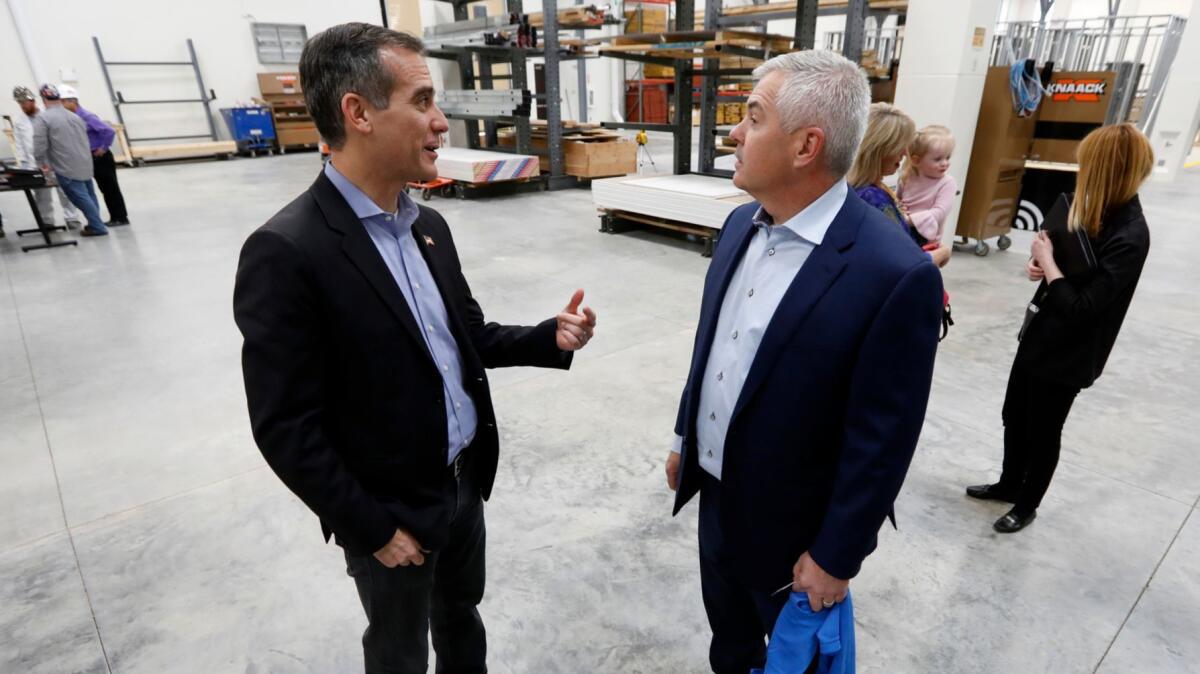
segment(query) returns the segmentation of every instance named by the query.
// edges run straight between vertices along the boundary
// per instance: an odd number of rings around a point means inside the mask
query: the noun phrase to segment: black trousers
[[[448,475],[447,490],[454,505],[449,542],[445,549],[426,554],[424,565],[387,569],[373,555],[357,556],[346,553],[348,574],[353,577],[369,622],[362,639],[366,674],[416,674],[428,671],[428,639],[431,631],[438,674],[486,674],[486,632],[477,608],[483,596],[485,577],[485,529],[483,504],[476,481],[470,478],[468,469],[458,479]]]
[[[1062,430],[1073,403],[1079,392],[1079,388],[1067,387],[1038,377],[1021,365],[1014,364],[1008,383],[1002,415],[1004,426],[1004,458],[1000,483],[1003,488],[1015,491],[1018,495],[1014,509],[1025,516],[1038,508],[1050,484],[1060,456]]]
[[[764,639],[770,635],[779,614],[789,598],[790,592],[785,591],[773,596],[768,592],[747,587],[733,576],[728,567],[727,556],[729,551],[725,546],[718,515],[720,507],[720,481],[703,471],[703,481],[700,494],[699,549],[703,602],[713,635],[709,653],[710,666],[715,674],[747,674],[751,669],[764,667],[766,659],[766,645]],[[809,672],[815,672],[815,661]]]
[[[128,219],[128,215],[123,197],[117,179],[115,162],[111,150],[98,157],[93,154],[94,178],[103,196],[111,220],[121,221]]]

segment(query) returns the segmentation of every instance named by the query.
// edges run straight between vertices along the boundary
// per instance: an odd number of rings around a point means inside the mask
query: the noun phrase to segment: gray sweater
[[[60,105],[51,105],[32,119],[34,131],[34,155],[40,165],[49,165],[57,175],[76,180],[91,180],[93,176],[93,163],[85,123],[81,118]]]

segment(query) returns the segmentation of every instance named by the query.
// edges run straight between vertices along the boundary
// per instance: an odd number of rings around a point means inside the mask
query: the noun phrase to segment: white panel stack
[[[470,183],[485,183],[534,177],[539,174],[539,162],[536,156],[457,148],[444,147],[439,149],[436,163],[439,177],[447,178]]]
[[[720,230],[726,218],[737,206],[752,201],[750,196],[732,184],[731,179],[688,174],[648,177],[629,176],[592,181],[593,200],[597,208],[641,214]]]

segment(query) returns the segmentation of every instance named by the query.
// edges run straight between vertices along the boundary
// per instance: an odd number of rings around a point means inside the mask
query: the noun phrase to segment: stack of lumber
[[[797,2],[793,0],[782,0],[758,5],[750,4],[734,7],[723,7],[720,13],[724,16],[741,16],[761,14],[772,14],[782,12],[796,12]],[[908,0],[869,0],[869,11],[891,11],[906,12],[908,5]],[[818,8],[833,10],[847,8],[848,4],[847,0],[818,0]],[[699,4],[700,9],[695,11],[695,25],[702,26],[704,17],[703,4]]]
[[[612,45],[600,45],[600,54],[633,53],[648,56],[675,59],[720,58],[723,62],[728,58],[743,62],[756,64],[777,54],[792,51],[792,37],[736,30],[700,30],[662,33],[628,34],[611,38]],[[733,56],[727,48],[735,48],[739,53]],[[756,56],[745,54],[746,50],[757,52]]]
[[[436,163],[438,176],[468,183],[486,183],[530,178],[538,175],[538,164],[537,157],[525,155],[458,148],[443,147],[439,149]]]
[[[568,175],[585,178],[621,176],[636,172],[637,145],[619,134],[590,125],[579,125],[574,122],[566,121],[563,130],[564,172]],[[540,171],[549,172],[548,132],[546,124],[534,124],[531,130],[532,151],[539,156]],[[517,143],[515,132],[512,128],[501,130],[498,134],[499,146],[515,147]]]
[[[578,27],[604,25],[607,11],[594,5],[581,5],[561,9],[557,11],[558,28],[567,29]],[[544,27],[544,18],[542,12],[536,12],[528,15],[530,25],[540,29]]]
[[[720,229],[729,213],[742,204],[752,202],[752,197],[733,185],[731,179],[690,174],[649,177],[628,177],[597,180],[592,183],[593,203],[600,209],[633,213],[716,229]]]
[[[723,103],[718,102],[716,112],[716,123],[719,125],[736,125],[740,123],[746,114],[746,103],[739,102]]]

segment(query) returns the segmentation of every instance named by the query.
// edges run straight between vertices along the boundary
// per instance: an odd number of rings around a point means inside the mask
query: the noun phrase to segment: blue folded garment
[[[816,658],[818,674],[853,674],[855,670],[855,650],[852,600],[848,591],[845,601],[816,613],[812,611],[806,593],[794,591],[777,619],[769,644],[765,669],[753,669],[750,674],[803,674]]]

